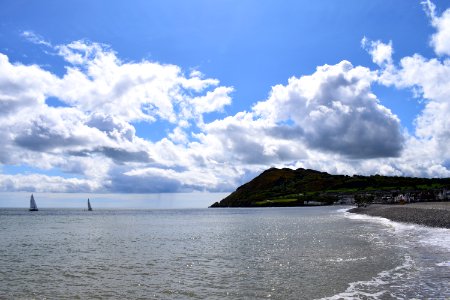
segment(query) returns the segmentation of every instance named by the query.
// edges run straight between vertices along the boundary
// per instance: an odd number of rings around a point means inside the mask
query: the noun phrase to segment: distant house
[[[443,201],[448,200],[450,199],[450,191],[446,190],[448,189],[444,189],[440,191],[437,196],[437,200]]]
[[[410,201],[409,195],[405,194],[400,194],[395,197],[394,198],[394,203],[409,203]]]
[[[306,200],[305,202],[304,200],[304,205],[317,206],[323,205],[324,203],[317,201],[312,201]]]
[[[355,204],[355,200],[354,195],[340,195],[338,201],[335,202],[335,204],[342,205],[351,205]]]

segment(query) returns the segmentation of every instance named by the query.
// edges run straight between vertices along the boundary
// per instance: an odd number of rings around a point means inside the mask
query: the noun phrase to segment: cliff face
[[[433,188],[450,187],[450,178],[436,179],[401,177],[376,176],[361,176],[331,175],[327,173],[308,169],[301,169],[294,170],[286,168],[280,169],[272,168],[265,171],[249,182],[237,188],[237,190],[219,202],[214,203],[211,207],[244,207],[261,206],[261,201],[266,201],[272,199],[286,199],[277,203],[286,206],[294,206],[299,205],[299,199],[308,200],[330,201],[330,198],[326,195],[344,193],[354,193],[360,191],[368,191],[392,189],[402,189]],[[263,206],[270,206],[277,201],[271,202]],[[321,198],[317,195],[326,194]]]

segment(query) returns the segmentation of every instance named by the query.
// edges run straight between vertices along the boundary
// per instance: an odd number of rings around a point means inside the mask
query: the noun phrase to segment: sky
[[[336,174],[348,174],[435,177],[450,177],[450,7],[449,1],[376,0],[272,1],[195,0],[191,1],[0,1],[0,193],[38,193],[127,194],[170,193],[228,193],[270,167],[308,168]]]

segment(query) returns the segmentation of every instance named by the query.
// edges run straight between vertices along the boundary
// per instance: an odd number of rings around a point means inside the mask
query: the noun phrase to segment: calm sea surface
[[[143,210],[97,210],[90,212],[71,209],[43,209],[38,212],[29,212],[23,209],[0,209],[0,299],[69,299],[105,298],[128,299],[314,299],[318,298],[337,299],[373,299],[450,298],[450,231],[446,229],[433,229],[411,225],[404,225],[380,219],[349,214],[336,207],[306,208]]]

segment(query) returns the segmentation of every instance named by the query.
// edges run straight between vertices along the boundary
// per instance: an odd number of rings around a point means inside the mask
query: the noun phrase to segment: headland
[[[371,203],[388,204],[445,201],[450,201],[450,178],[421,178],[386,176],[377,175],[369,176],[355,175],[351,176],[343,175],[334,175],[314,170],[300,168],[295,170],[285,168],[281,169],[270,168],[253,179],[237,188],[234,192],[219,202],[214,203],[210,207],[264,207],[287,206],[310,206],[340,204],[345,204],[349,205],[356,204],[360,206]]]

